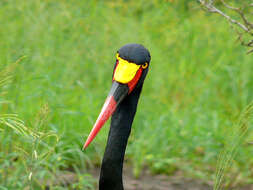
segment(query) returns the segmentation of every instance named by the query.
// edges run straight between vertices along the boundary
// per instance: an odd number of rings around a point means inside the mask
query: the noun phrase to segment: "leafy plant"
[[[0,175],[1,189],[16,189],[20,188],[25,189],[27,188],[32,189],[44,189],[47,187],[58,187],[63,189],[65,185],[69,185],[64,177],[65,172],[60,169],[66,168],[65,161],[60,158],[64,157],[59,153],[57,153],[55,149],[59,141],[59,137],[57,133],[49,129],[48,126],[50,111],[48,104],[42,105],[33,122],[28,127],[23,120],[19,118],[18,114],[8,114],[4,113],[7,109],[4,105],[9,103],[8,101],[4,101],[3,95],[1,100],[0,107],[6,109],[1,109],[0,120],[0,134],[1,138],[0,147]],[[8,66],[0,72],[0,92],[3,94],[8,91],[8,85],[10,85],[13,77],[12,72],[18,64],[16,62],[15,64]],[[83,181],[76,180],[73,187],[92,187],[92,184],[87,180],[81,180]],[[78,178],[78,175],[74,176],[74,178]]]

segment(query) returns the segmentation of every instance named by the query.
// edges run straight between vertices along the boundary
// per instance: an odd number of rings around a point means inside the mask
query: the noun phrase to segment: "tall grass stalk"
[[[228,139],[227,143],[225,146],[224,150],[220,153],[219,157],[216,171],[216,175],[214,185],[214,190],[220,190],[224,188],[223,186],[227,172],[231,166],[234,159],[238,150],[245,141],[246,134],[248,133],[250,119],[251,121],[253,114],[253,102],[251,102],[245,109],[242,113],[239,119],[239,120],[231,130],[232,130],[232,134]]]
[[[7,156],[2,160],[5,162],[9,162],[13,166],[12,162],[15,162],[12,160],[17,160],[17,162],[22,163],[25,168],[27,179],[22,183],[25,187],[26,181],[28,182],[30,189],[34,189],[34,181],[38,186],[42,183],[36,179],[33,179],[33,175],[40,172],[43,167],[43,162],[47,160],[50,154],[54,152],[54,149],[59,139],[57,134],[45,128],[46,123],[49,112],[49,107],[47,105],[43,106],[37,115],[35,123],[33,127],[27,127],[24,122],[24,121],[19,118],[18,114],[13,114],[1,113],[6,111],[2,109],[0,113],[0,132],[7,134],[2,136],[5,138],[16,138],[14,139],[10,139],[10,142],[15,142],[9,144],[9,146],[2,145],[1,152],[5,152],[9,154],[13,151],[16,151],[18,156],[14,158],[12,157],[8,160]],[[7,86],[11,84],[13,77],[12,72],[16,69],[17,65],[24,57],[21,57],[18,61],[4,68],[0,73],[0,86],[1,100],[0,104],[1,108],[5,106],[2,105],[9,102],[4,100],[3,96],[8,90]],[[3,184],[8,187],[8,181],[5,180],[10,179],[15,172],[15,168],[9,169],[10,168],[5,168],[3,180]],[[13,130],[15,132],[13,133],[8,132],[8,128]],[[51,137],[55,139],[54,143],[52,143]],[[0,188],[6,188],[1,185]],[[2,142],[5,140],[1,138]]]
[[[7,104],[10,102],[5,99],[4,100],[4,95],[5,95],[8,89],[8,85],[11,84],[13,77],[13,72],[17,66],[25,57],[26,56],[22,56],[14,63],[7,66],[0,71],[0,108],[3,108],[3,104]],[[17,132],[22,135],[27,135],[29,130],[24,124],[24,122],[20,119],[19,118],[17,114],[11,114],[1,113],[0,111],[0,130],[2,131],[4,130],[3,127],[4,126],[11,128]]]

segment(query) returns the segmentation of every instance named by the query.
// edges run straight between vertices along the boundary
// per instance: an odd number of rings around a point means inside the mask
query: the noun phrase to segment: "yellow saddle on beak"
[[[117,52],[116,57],[118,61],[118,64],[115,70],[114,75],[114,80],[120,83],[121,83],[125,84],[130,82],[135,76],[138,70],[141,66],[134,63],[128,62],[128,61],[121,58]]]

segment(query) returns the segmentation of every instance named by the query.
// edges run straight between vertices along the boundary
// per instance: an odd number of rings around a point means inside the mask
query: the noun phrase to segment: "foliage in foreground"
[[[93,189],[92,182],[87,174],[81,174],[76,167],[76,174],[70,182],[67,173],[61,170],[67,167],[62,160],[63,154],[55,151],[56,148],[59,141],[58,135],[54,132],[48,129],[48,118],[50,111],[47,104],[43,105],[35,117],[34,122],[27,127],[25,123],[21,120],[17,114],[6,114],[5,112],[9,110],[8,107],[11,102],[5,100],[3,95],[8,94],[8,85],[10,85],[13,77],[13,73],[15,68],[21,59],[14,64],[2,69],[0,73],[0,91],[1,95],[0,104],[0,140],[1,138],[0,147],[0,189],[43,189],[51,187],[55,189]]]

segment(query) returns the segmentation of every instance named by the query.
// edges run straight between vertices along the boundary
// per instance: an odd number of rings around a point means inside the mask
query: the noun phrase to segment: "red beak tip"
[[[84,150],[88,147],[84,145],[82,148],[82,151],[86,151]]]
[[[117,104],[117,102],[115,101],[113,96],[109,96],[106,101],[98,118],[92,129],[92,130],[89,135],[82,149],[83,150],[87,148],[88,146],[92,141],[100,130],[104,124],[109,118],[112,115],[116,108]]]
[[[85,142],[85,144],[83,146],[82,150],[84,150],[88,147],[89,143]]]

